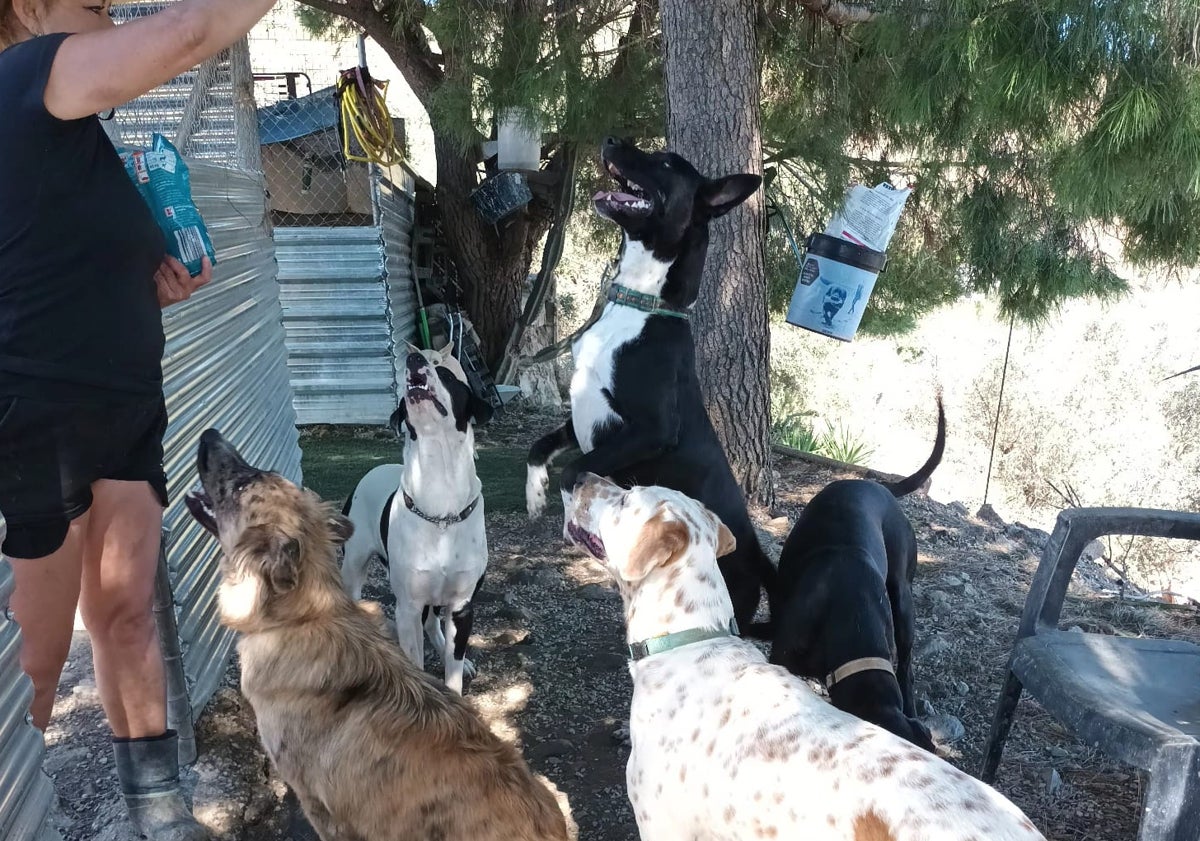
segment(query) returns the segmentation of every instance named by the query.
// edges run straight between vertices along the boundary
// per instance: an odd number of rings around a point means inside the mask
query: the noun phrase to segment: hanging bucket
[[[854,337],[878,275],[886,266],[887,258],[885,253],[869,249],[848,241],[822,234],[811,234],[806,244],[807,249],[799,280],[791,300],[786,319],[787,323],[848,342]]]
[[[477,210],[490,224],[494,224],[528,204],[533,197],[523,174],[516,171],[503,171],[482,182],[471,194],[471,198]]]

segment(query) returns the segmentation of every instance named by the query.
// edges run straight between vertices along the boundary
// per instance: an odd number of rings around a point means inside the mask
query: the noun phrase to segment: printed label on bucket
[[[810,254],[806,258],[788,310],[786,321],[791,324],[847,342],[853,340],[877,277],[875,273],[829,259]]]

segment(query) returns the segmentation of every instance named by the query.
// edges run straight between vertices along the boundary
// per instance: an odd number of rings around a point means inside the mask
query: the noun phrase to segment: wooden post
[[[186,146],[199,125],[203,110],[205,97],[216,80],[219,66],[221,62],[221,55],[219,54],[204,61],[197,70],[195,81],[188,99],[184,106],[180,123],[173,143],[182,155],[187,153]]]
[[[244,37],[229,48],[236,145],[236,165],[241,170],[261,174],[263,170],[256,106],[254,96],[254,84],[249,51],[248,40]]]

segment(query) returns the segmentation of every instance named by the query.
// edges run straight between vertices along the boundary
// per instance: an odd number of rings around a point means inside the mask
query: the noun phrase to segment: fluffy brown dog
[[[218,538],[224,552],[219,600],[222,623],[238,632],[243,692],[254,708],[262,743],[283,778],[296,792],[306,814],[324,841],[556,841],[567,838],[566,822],[551,793],[535,779],[516,750],[495,736],[468,705],[409,662],[386,632],[381,615],[351,600],[342,588],[335,551],[351,535],[351,522],[283,477],[251,467],[214,429],[201,436],[197,464],[203,489],[186,500],[193,516]]]

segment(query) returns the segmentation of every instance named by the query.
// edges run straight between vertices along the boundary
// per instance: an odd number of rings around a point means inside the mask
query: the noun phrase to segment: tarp
[[[257,109],[260,141],[264,145],[292,141],[316,133],[336,128],[338,121],[338,112],[334,86],[330,86],[303,97],[282,100],[272,105]]]

